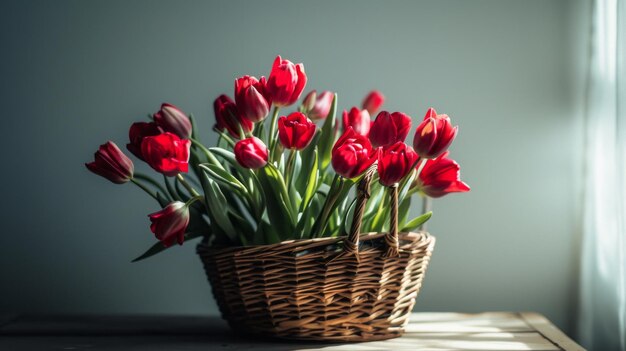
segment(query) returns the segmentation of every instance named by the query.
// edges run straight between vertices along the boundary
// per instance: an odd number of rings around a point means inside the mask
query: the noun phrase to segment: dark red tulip
[[[411,117],[401,112],[396,112],[390,113],[386,111],[382,111],[378,115],[372,125],[369,135],[370,140],[374,147],[387,146],[394,144],[399,141],[404,142],[411,128]]]
[[[374,149],[370,143],[369,139],[355,132],[352,127],[348,127],[346,131],[338,140],[333,147],[331,163],[336,173],[346,178],[354,178],[359,176],[365,172],[376,160],[378,153],[378,149]]]
[[[283,116],[278,119],[278,134],[281,144],[287,149],[291,149],[302,150],[308,146],[315,134],[316,130],[316,125],[301,112],[292,112],[288,117]]]
[[[259,80],[255,77],[247,75],[235,80],[235,100],[240,116],[254,123],[264,120],[267,116],[271,105],[271,101],[266,89],[266,81],[264,76]]]
[[[444,153],[448,148],[456,136],[458,130],[458,126],[452,126],[449,116],[442,113],[438,115],[434,109],[430,108],[427,112],[422,123],[418,127],[414,136],[413,145],[416,151],[422,158],[429,159],[433,159]]]
[[[271,97],[272,102],[277,106],[287,106],[296,102],[300,96],[307,82],[307,78],[302,63],[295,64],[288,60],[282,60],[280,55],[275,58],[267,84],[267,89]]]
[[[460,179],[460,167],[457,162],[447,157],[449,152],[446,152],[435,159],[428,160],[422,170],[416,182],[416,186],[427,196],[435,198],[441,197],[450,193],[459,192],[466,192],[470,191],[470,187]]]
[[[114,183],[119,184],[125,183],[129,181],[133,178],[134,170],[134,164],[118,147],[115,143],[108,141],[99,147],[98,151],[96,151],[93,162],[85,164],[88,169],[94,173],[99,175],[109,180]]]
[[[150,229],[154,233],[156,237],[165,247],[169,247],[175,242],[182,246],[184,239],[184,235],[190,219],[189,208],[185,203],[178,201],[174,201],[161,210],[151,214],[149,216],[151,223]]]
[[[321,94],[316,96],[314,103],[310,109],[309,107],[307,115],[313,121],[325,119],[328,115],[330,111],[334,97],[334,93],[329,91],[323,91]],[[312,93],[316,93],[313,90]]]
[[[242,139],[235,144],[234,151],[236,159],[240,165],[246,168],[256,169],[263,167],[267,164],[268,156],[268,150],[265,144],[257,137],[248,137],[250,138]]]
[[[155,136],[151,136],[145,137],[141,145],[142,154],[146,162],[155,170],[167,176],[175,176],[180,173],[184,173],[188,172],[188,166],[190,147],[191,141],[186,139],[180,139],[177,135],[168,132]]]
[[[192,131],[192,125],[189,118],[185,113],[175,106],[167,103],[163,103],[160,110],[153,115],[154,122],[166,132],[169,132],[175,134],[181,138],[187,138],[191,137]]]
[[[376,114],[379,111],[383,104],[385,99],[384,95],[380,92],[376,90],[373,90],[365,97],[362,103],[362,108],[368,110],[369,114],[372,115]]]
[[[213,103],[216,121],[216,125],[219,130],[223,130],[225,129],[235,138],[239,139],[240,137],[239,129],[241,128],[244,134],[250,133],[254,127],[254,123],[244,118],[241,118],[234,102],[226,95],[222,94]]]
[[[343,126],[346,131],[348,127],[352,127],[356,133],[368,137],[372,123],[368,110],[361,110],[354,106],[349,112],[344,110],[343,115]]]
[[[163,131],[156,123],[152,122],[136,122],[131,125],[129,132],[129,138],[130,142],[126,145],[128,150],[137,157],[142,160],[144,159],[141,153],[141,144],[144,138],[148,136],[154,136],[163,133]]]
[[[384,149],[378,156],[378,171],[380,183],[386,186],[391,186],[399,182],[412,171],[414,165],[418,158],[417,153],[403,142],[398,142]]]

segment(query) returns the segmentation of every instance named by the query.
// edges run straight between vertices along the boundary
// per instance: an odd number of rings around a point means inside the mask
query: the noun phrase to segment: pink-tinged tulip
[[[175,106],[167,103],[163,103],[160,110],[153,115],[153,118],[156,124],[166,132],[172,133],[183,139],[191,137],[192,131],[192,125],[190,119],[185,113]]]
[[[255,77],[246,75],[235,80],[235,100],[240,116],[254,123],[264,120],[268,115],[271,104],[271,100],[266,89],[266,81],[264,76],[259,80]]]
[[[277,106],[287,106],[296,102],[300,96],[307,82],[307,78],[302,63],[295,64],[288,60],[283,60],[280,55],[275,58],[267,84],[267,89],[271,97],[272,102]]]
[[[288,117],[283,116],[278,119],[278,134],[281,144],[287,149],[292,149],[301,150],[307,147],[315,135],[316,129],[316,125],[301,112],[292,112]]]
[[[365,97],[362,103],[362,108],[368,110],[369,114],[372,115],[376,114],[382,106],[384,102],[385,98],[383,94],[377,90],[373,90]]]
[[[378,115],[372,125],[369,135],[370,140],[375,148],[380,146],[385,147],[394,144],[399,141],[404,142],[411,128],[411,117],[401,112],[396,112],[390,113],[386,111],[382,111]]]
[[[241,129],[245,135],[249,133],[254,129],[254,124],[250,121],[239,116],[239,113],[235,104],[227,95],[220,95],[213,103],[216,120],[216,125],[219,130],[223,130],[225,129],[235,138],[239,139],[240,135],[239,130]]]
[[[305,97],[302,103],[301,110],[306,112],[308,114],[314,107],[316,102],[317,96],[316,90],[311,90]]]
[[[307,114],[310,119],[314,121],[319,120],[325,119],[328,115],[330,111],[334,97],[334,93],[327,91],[323,91],[319,96],[315,96],[315,100],[311,108],[307,109]],[[315,94],[315,91],[310,92]]]
[[[116,184],[120,184],[128,182],[133,178],[134,170],[134,164],[118,147],[115,143],[108,141],[105,144],[101,145],[95,155],[93,162],[85,164],[88,169],[94,173],[99,175],[107,179]]]
[[[417,153],[403,142],[398,142],[383,150],[378,157],[378,170],[380,183],[386,186],[391,186],[399,182],[412,171],[414,165],[418,158]]]
[[[177,135],[167,132],[156,136],[151,136],[145,137],[141,145],[142,154],[146,162],[155,170],[167,176],[175,176],[180,173],[184,173],[188,172],[188,165],[191,141],[186,139],[180,139]]]
[[[416,182],[416,186],[425,194],[430,197],[436,198],[441,197],[450,193],[459,192],[466,192],[470,191],[470,187],[460,179],[460,167],[457,162],[447,157],[449,152],[446,152],[435,159],[428,160],[422,170]]]
[[[167,205],[166,207],[159,211],[148,215],[151,222],[150,230],[154,233],[156,237],[165,247],[169,247],[175,242],[182,246],[184,239],[184,235],[190,220],[189,208],[185,203],[178,201],[174,201]]]
[[[132,124],[129,130],[129,138],[130,142],[126,145],[128,150],[137,157],[143,161],[144,159],[141,153],[141,144],[144,138],[148,136],[154,136],[163,133],[163,130],[153,122],[137,122]]]
[[[355,178],[362,174],[376,161],[378,153],[378,149],[374,149],[367,138],[355,132],[351,126],[346,131],[335,144],[332,151],[332,156],[331,163],[336,173],[346,178]]]
[[[458,126],[452,126],[449,116],[441,113],[439,116],[433,108],[429,108],[422,123],[418,127],[414,136],[413,145],[416,151],[422,158],[429,159],[433,159],[444,153],[448,148],[456,136],[458,130]]]
[[[265,144],[257,137],[248,137],[250,138],[242,139],[235,144],[234,151],[236,159],[240,165],[246,168],[256,169],[264,167],[267,163],[268,157],[268,150]]]
[[[369,112],[366,110],[361,110],[354,106],[349,112],[344,110],[343,115],[343,126],[346,131],[350,126],[357,133],[366,137],[369,135],[370,129],[372,124]]]

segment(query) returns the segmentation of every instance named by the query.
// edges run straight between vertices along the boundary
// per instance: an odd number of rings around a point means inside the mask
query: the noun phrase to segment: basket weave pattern
[[[209,247],[204,241],[197,248],[223,317],[235,331],[293,339],[327,341],[360,341],[388,339],[402,335],[420,288],[436,239],[426,233],[397,233],[397,187],[392,188],[390,232],[364,235],[360,233],[361,222],[366,202],[369,197],[369,187],[375,168],[371,168],[364,176],[358,188],[354,217],[349,235],[338,238],[322,238],[287,241],[278,244],[217,249]]]
[[[213,250],[202,243],[198,249],[222,315],[234,330],[287,338],[336,341],[358,341],[386,339],[401,336],[415,302],[435,241],[433,237],[425,233],[401,233],[399,255],[395,257],[383,257],[386,248],[381,234],[362,236],[358,255],[346,255],[338,249],[342,238],[330,238],[303,240],[250,248]]]

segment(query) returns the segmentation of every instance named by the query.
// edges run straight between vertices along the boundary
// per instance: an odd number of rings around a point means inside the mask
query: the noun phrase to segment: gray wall
[[[146,261],[130,264],[130,260],[154,242],[145,215],[157,209],[153,201],[131,185],[114,186],[83,168],[99,144],[109,139],[125,145],[128,125],[156,110],[162,101],[172,102],[197,115],[204,140],[213,144],[211,102],[221,92],[232,94],[233,78],[246,74],[267,75],[276,53],[305,64],[310,88],[337,90],[342,110],[358,103],[367,91],[376,87],[388,95],[387,109],[405,111],[418,120],[430,105],[451,116],[461,129],[451,154],[461,163],[463,177],[472,187],[472,193],[437,200],[430,229],[439,240],[416,311],[532,310],[543,313],[569,330],[575,296],[580,197],[583,71],[588,3],[580,1],[449,1],[427,2],[395,1],[182,1],[4,1],[0,9],[2,113],[2,224],[0,239],[0,312],[92,313],[217,313],[192,243]]]

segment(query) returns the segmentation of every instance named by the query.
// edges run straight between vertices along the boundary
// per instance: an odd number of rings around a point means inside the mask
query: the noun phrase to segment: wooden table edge
[[[534,312],[518,312],[518,315],[529,325],[557,346],[567,351],[587,351],[579,345],[560,330],[541,314]]]

